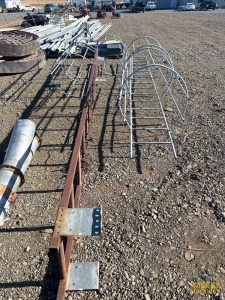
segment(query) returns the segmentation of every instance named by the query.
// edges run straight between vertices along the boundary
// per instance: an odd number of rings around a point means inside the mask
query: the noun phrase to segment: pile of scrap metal
[[[39,40],[37,35],[30,33],[23,32],[17,31],[4,31],[0,33],[0,74],[11,74],[24,73],[35,67],[40,68],[44,66],[45,62],[45,55],[44,51],[40,47]]]
[[[50,24],[42,26],[37,26],[29,28],[24,29],[20,30],[35,34],[40,38],[40,46],[45,52],[48,57],[54,56],[59,56],[66,51],[71,55],[76,55],[77,53],[82,47],[90,42],[97,42],[106,32],[110,28],[112,24],[101,24],[99,20],[89,20],[89,16],[88,16],[77,19],[69,25],[62,28],[60,26]]]

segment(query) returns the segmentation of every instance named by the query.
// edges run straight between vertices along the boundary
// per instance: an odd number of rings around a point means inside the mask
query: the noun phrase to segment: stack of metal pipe
[[[50,24],[42,26],[36,26],[29,28],[23,29],[23,31],[34,33],[39,36],[40,40],[40,45],[42,49],[46,51],[47,54],[49,52],[54,53],[62,53],[67,49],[71,54],[75,53],[77,49],[81,47],[91,41],[96,42],[101,38],[112,25],[111,23],[107,24],[101,24],[99,20],[89,20],[89,15],[78,19],[69,25],[62,28],[58,25],[54,25]]]

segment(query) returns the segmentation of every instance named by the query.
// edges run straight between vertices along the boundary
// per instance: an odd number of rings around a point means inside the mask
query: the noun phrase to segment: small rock
[[[170,246],[170,250],[174,251],[175,249],[176,251],[176,247],[172,246]]]
[[[146,233],[146,230],[144,225],[142,225],[141,228],[142,233]]]
[[[157,219],[157,215],[153,213],[152,212],[152,216],[155,221]]]
[[[206,196],[205,199],[205,201],[209,203],[213,201],[212,200],[210,197]]]
[[[124,274],[127,280],[129,277],[127,271],[124,271]]]
[[[135,280],[135,275],[131,275],[131,281],[134,282]]]
[[[219,269],[221,273],[225,274],[225,269],[223,267],[219,267],[221,268]]]
[[[180,280],[177,285],[180,286],[184,286],[185,285],[183,281],[181,280]]]
[[[158,278],[158,274],[154,272],[152,272],[152,275],[153,279],[157,279]]]
[[[145,294],[145,300],[151,300],[149,294]]]
[[[53,233],[53,229],[46,229],[42,231],[43,233],[52,234]]]
[[[190,252],[186,252],[185,255],[185,259],[188,261],[190,261],[194,259],[194,255]]]

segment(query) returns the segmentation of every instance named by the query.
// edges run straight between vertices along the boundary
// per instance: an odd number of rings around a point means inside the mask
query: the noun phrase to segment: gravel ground
[[[124,13],[121,19],[110,19],[113,25],[108,33],[116,34],[127,44],[137,37],[143,35],[151,36],[158,40],[171,56],[176,69],[186,81],[191,97],[185,120],[175,128],[173,135],[178,157],[174,159],[172,151],[164,146],[142,147],[138,156],[129,159],[129,133],[117,108],[117,95],[119,84],[119,76],[105,75],[106,83],[99,82],[97,88],[97,104],[91,132],[87,161],[89,170],[85,176],[80,207],[102,207],[103,213],[102,236],[93,238],[77,238],[72,256],[73,262],[98,260],[100,264],[100,288],[98,292],[66,292],[66,299],[109,299],[146,299],[210,299],[209,295],[192,295],[192,281],[218,281],[221,285],[221,293],[211,299],[223,299],[225,270],[224,253],[225,246],[224,159],[224,88],[225,72],[224,57],[225,41],[224,12],[219,10],[210,12],[149,12],[136,14]],[[0,157],[3,161],[13,125],[18,118],[29,118],[35,122],[39,134],[42,138],[42,146],[34,156],[26,173],[24,185],[18,189],[18,200],[11,210],[9,218],[1,228],[0,253],[1,270],[0,275],[0,300],[55,299],[58,285],[58,272],[57,263],[48,248],[67,171],[74,138],[74,134],[80,109],[80,96],[87,71],[85,64],[83,68],[82,79],[75,85],[73,95],[67,99],[62,92],[52,90],[52,83],[49,76],[54,60],[49,58],[44,68],[21,75],[1,76],[0,102],[1,106]],[[120,65],[119,60],[107,60],[106,65],[107,74],[111,71],[110,64],[119,75]],[[101,21],[108,23],[109,19]]]

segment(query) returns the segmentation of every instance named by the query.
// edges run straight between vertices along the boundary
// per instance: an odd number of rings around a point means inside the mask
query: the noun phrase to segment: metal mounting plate
[[[64,236],[97,236],[101,234],[101,228],[102,212],[101,208],[60,208],[59,211],[54,234]]]
[[[79,262],[75,263],[70,263],[68,277],[67,286],[66,290],[72,291],[77,290],[97,290],[99,287],[99,262]]]

